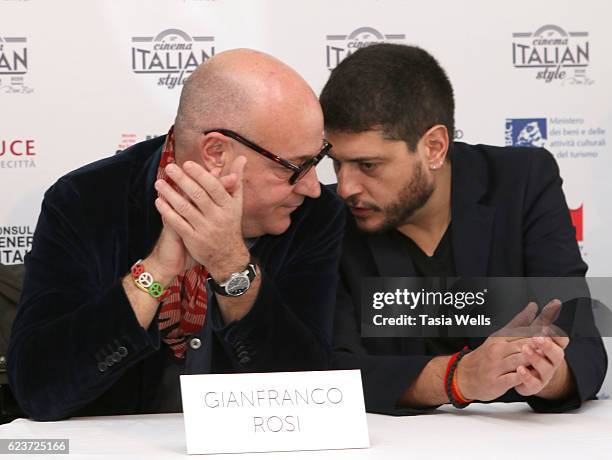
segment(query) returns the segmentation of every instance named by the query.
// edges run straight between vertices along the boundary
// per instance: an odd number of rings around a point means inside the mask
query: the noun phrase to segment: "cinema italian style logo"
[[[334,69],[342,60],[350,55],[355,51],[360,48],[379,43],[405,40],[405,34],[383,34],[371,27],[361,27],[346,35],[326,35],[327,42],[326,49],[326,60],[327,66],[330,71]]]
[[[33,92],[33,89],[28,87],[24,82],[28,72],[28,49],[26,37],[14,37],[0,36],[0,93],[8,94],[28,94]]]
[[[145,74],[156,78],[157,86],[173,89],[182,85],[188,76],[203,62],[215,55],[214,36],[192,36],[178,29],[167,29],[154,36],[146,36],[132,37],[131,59],[133,73],[138,74]]]
[[[594,82],[586,76],[586,71],[590,63],[590,45],[588,32],[567,32],[562,28],[556,25],[545,25],[533,32],[527,32],[513,33],[512,53],[513,67],[533,72],[536,79],[548,83],[559,80],[563,84],[580,84],[589,85]]]

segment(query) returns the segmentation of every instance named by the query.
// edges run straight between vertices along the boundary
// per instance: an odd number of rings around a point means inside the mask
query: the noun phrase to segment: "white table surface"
[[[371,445],[370,449],[358,449],[223,455],[191,456],[186,455],[183,419],[182,414],[167,414],[78,418],[57,422],[36,422],[21,418],[0,427],[0,438],[70,438],[70,455],[10,456],[26,460],[38,458],[77,459],[111,458],[120,459],[230,458],[241,460],[261,459],[272,460],[285,458],[298,459],[390,459],[433,458],[454,459],[458,458],[483,459],[513,458],[522,460],[527,458],[550,459],[612,459],[612,401],[588,401],[579,411],[565,414],[534,414],[526,404],[475,404],[461,411],[446,406],[432,414],[415,416],[395,417],[372,414],[367,415]]]

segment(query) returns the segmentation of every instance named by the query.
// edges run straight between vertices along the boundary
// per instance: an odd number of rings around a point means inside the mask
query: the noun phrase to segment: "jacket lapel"
[[[129,259],[128,263],[133,264],[138,259],[146,257],[151,251],[160,235],[162,226],[161,218],[154,204],[157,194],[154,185],[157,175],[157,170],[161,156],[161,145],[150,154],[142,167],[135,174],[130,190],[128,201],[128,240],[131,244],[128,249]]]
[[[453,252],[458,276],[483,276],[487,275],[495,212],[495,207],[480,203],[488,188],[488,173],[485,162],[477,153],[471,150],[464,149],[462,143],[455,143],[452,148],[451,212]]]

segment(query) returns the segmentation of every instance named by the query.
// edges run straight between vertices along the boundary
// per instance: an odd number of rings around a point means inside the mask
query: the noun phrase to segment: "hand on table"
[[[550,382],[559,368],[565,366],[563,350],[570,341],[561,330],[552,324],[558,316],[562,304],[557,300],[553,300],[544,307],[536,319],[537,305],[531,302],[503,328],[491,336],[480,346],[464,357],[458,366],[457,373],[458,385],[464,397],[468,399],[486,401],[496,399],[513,387],[522,395],[526,396],[540,393]]]
[[[565,362],[565,355],[564,351],[569,343],[569,338],[558,336],[538,336],[532,338],[532,343],[524,344],[522,348],[522,354],[527,360],[527,364],[520,365],[517,370],[521,383],[515,387],[516,392],[524,396],[538,395],[545,397],[548,386],[558,372],[567,373],[567,365]]]

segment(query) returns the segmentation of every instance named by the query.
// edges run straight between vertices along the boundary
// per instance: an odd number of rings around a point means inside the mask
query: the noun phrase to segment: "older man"
[[[192,75],[183,88],[175,124],[167,136],[140,143],[114,157],[101,160],[64,176],[46,193],[31,252],[27,259],[23,295],[14,325],[8,361],[11,386],[22,408],[34,419],[48,420],[83,414],[122,414],[180,410],[179,373],[242,372],[320,369],[328,365],[337,265],[344,217],[340,201],[319,185],[314,168],[330,147],[323,138],[323,117],[317,98],[303,79],[287,66],[266,54],[247,50],[223,52],[202,65]]]
[[[537,411],[566,411],[595,396],[605,377],[607,362],[601,339],[595,333],[573,338],[556,336],[546,329],[560,311],[559,301],[551,301],[536,319],[536,306],[531,302],[500,334],[484,339],[464,337],[361,338],[361,294],[365,277],[584,277],[587,267],[581,258],[561,184],[558,167],[553,157],[543,149],[493,147],[452,142],[454,127],[454,101],[451,83],[435,59],[422,49],[401,45],[379,44],[356,51],[334,70],[321,94],[327,135],[333,144],[331,152],[338,179],[337,191],[350,209],[344,244],[334,335],[336,367],[362,369],[367,409],[371,411],[397,414],[412,413],[450,402],[461,408],[473,401],[527,401]],[[576,312],[581,324],[593,324],[589,307]]]

